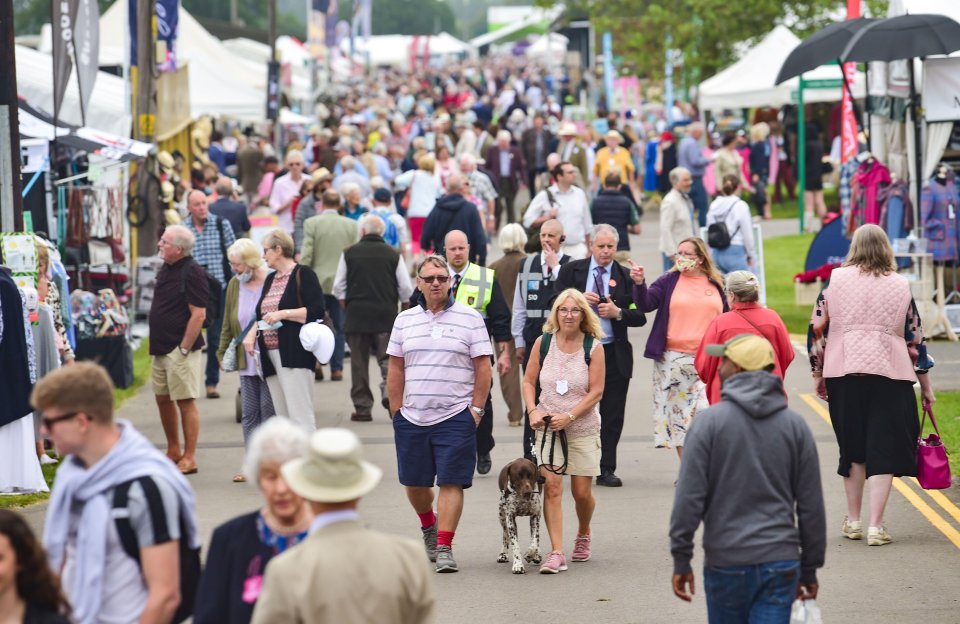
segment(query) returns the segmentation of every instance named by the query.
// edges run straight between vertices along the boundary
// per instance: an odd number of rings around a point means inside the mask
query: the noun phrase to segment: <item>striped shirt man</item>
[[[404,396],[400,413],[407,421],[420,426],[434,425],[453,417],[469,407],[473,399],[475,376],[473,358],[492,355],[492,348],[483,318],[478,312],[462,304],[450,301],[443,310],[435,314],[421,305],[402,312],[395,321],[387,351],[389,355],[404,359]]]

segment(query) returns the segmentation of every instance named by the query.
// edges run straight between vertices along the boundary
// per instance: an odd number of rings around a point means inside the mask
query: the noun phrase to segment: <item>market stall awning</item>
[[[784,26],[778,25],[735,63],[699,85],[699,106],[701,110],[717,110],[772,106],[776,107],[793,102],[793,94],[798,90],[799,79],[795,77],[775,86],[777,74],[790,52],[800,44],[801,40]],[[841,69],[837,66],[823,66],[804,74],[804,79],[808,81],[837,81],[836,87],[805,91],[804,102],[828,102],[839,101],[842,96]],[[853,88],[854,97],[863,97],[865,92],[863,72],[857,72]]]
[[[123,162],[145,157],[153,146],[149,144],[91,128],[71,126],[63,122],[54,125],[52,117],[20,100],[18,114],[20,136],[27,138],[35,138],[58,142],[69,147]]]

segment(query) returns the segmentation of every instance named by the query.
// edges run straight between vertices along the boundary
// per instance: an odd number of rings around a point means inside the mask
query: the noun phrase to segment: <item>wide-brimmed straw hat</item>
[[[351,430],[340,428],[323,428],[312,434],[305,456],[286,462],[280,470],[286,482],[296,494],[310,501],[325,503],[337,503],[359,499],[374,489],[381,479],[383,470],[362,458],[362,446],[357,436]]]

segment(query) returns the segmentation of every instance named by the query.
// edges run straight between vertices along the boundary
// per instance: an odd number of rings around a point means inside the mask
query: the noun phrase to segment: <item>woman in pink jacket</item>
[[[777,312],[759,304],[759,280],[751,271],[740,270],[729,273],[726,277],[725,290],[731,309],[712,320],[705,332],[695,357],[695,366],[700,379],[707,385],[707,400],[712,405],[720,401],[721,395],[721,384],[719,370],[722,359],[708,355],[705,350],[707,344],[723,344],[728,340],[742,334],[754,334],[766,338],[773,347],[775,359],[773,373],[783,379],[787,368],[794,358],[795,353],[788,331]]]
[[[827,402],[840,453],[838,473],[843,477],[848,509],[841,533],[849,539],[862,540],[864,531],[860,518],[864,485],[870,485],[870,503],[867,539],[870,546],[884,545],[893,540],[883,525],[883,514],[894,476],[917,476],[918,411],[913,384],[919,381],[924,401],[932,404],[935,399],[927,371],[935,365],[928,355],[918,312],[906,278],[897,274],[893,251],[882,228],[867,224],[856,229],[844,266],[834,270],[814,309],[808,335],[808,347],[817,395]]]

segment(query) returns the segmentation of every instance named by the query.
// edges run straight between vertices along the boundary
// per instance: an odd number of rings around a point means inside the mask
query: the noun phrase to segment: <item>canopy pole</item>
[[[805,147],[806,140],[804,96],[805,82],[803,75],[799,75],[797,103],[798,107],[797,159],[798,175],[797,186],[798,192],[799,232],[801,235],[804,231],[805,205],[806,145]]]
[[[923,176],[922,164],[921,125],[920,116],[919,95],[916,90],[914,64],[914,58],[908,59],[909,76],[909,80],[911,95],[911,110],[913,121],[913,126],[915,149],[915,197],[914,208],[918,211],[921,200]],[[915,220],[915,227],[919,227],[919,222]]]

